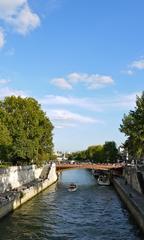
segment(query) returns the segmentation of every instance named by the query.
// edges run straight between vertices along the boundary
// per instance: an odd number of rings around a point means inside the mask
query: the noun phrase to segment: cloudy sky
[[[124,114],[135,107],[135,103],[136,95],[140,95],[144,88],[144,16],[143,12],[144,8],[144,0],[138,0],[56,0],[0,0],[0,99],[12,95],[26,97],[33,97],[37,99],[55,127],[54,132],[54,142],[56,150],[72,151],[86,149],[89,145],[102,144],[106,141],[114,140],[119,145],[124,141],[125,137],[120,133],[118,129]]]

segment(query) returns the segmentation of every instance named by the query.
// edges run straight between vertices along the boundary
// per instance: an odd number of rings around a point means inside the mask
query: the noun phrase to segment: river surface
[[[43,192],[38,195],[11,214],[0,221],[0,240],[71,240],[69,239],[78,240],[140,240],[144,239],[141,235],[137,227],[118,197],[112,186],[98,186],[95,179],[88,170],[67,170],[62,173],[59,178],[59,181]],[[71,182],[75,182],[79,186],[76,192],[68,192],[67,187]]]

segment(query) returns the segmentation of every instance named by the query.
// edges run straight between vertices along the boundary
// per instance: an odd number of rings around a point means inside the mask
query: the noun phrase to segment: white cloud
[[[87,110],[99,112],[109,111],[115,109],[117,110],[122,109],[130,109],[134,107],[136,102],[136,96],[140,96],[142,94],[139,92],[133,92],[135,93],[127,94],[128,95],[120,94],[113,94],[113,96],[111,97],[103,97],[105,96],[98,98],[95,97],[91,98],[92,97],[86,98],[79,98],[68,96],[62,96],[48,95],[43,98],[44,99],[39,99],[39,101],[44,107],[49,106],[54,106],[52,107],[59,106],[69,106],[86,109]]]
[[[98,105],[94,100],[95,99],[85,98],[79,98],[68,96],[66,97],[62,96],[48,95],[46,96],[42,99],[39,100],[41,104],[46,105],[57,105],[74,106],[84,108],[90,110],[97,111],[101,111],[101,110]]]
[[[96,74],[97,75],[92,75],[88,77],[86,81],[87,81],[88,87],[90,89],[95,89],[99,88],[104,87],[107,85],[110,85],[114,83],[113,79],[109,76],[103,76],[105,75],[101,76]]]
[[[0,48],[2,48],[4,46],[5,42],[5,38],[3,30],[0,28]]]
[[[140,70],[144,69],[144,59],[140,59],[140,60],[135,61],[131,64],[131,68],[139,69]]]
[[[130,69],[122,71],[122,73],[127,75],[132,76],[134,73],[134,71]]]
[[[129,75],[133,75],[134,72],[132,70],[128,70],[127,73]]]
[[[136,100],[136,96],[140,96],[142,92],[133,92],[135,93],[127,94],[121,94],[115,93],[111,96],[107,96],[98,98],[82,98],[68,97],[49,95],[46,97],[40,100],[40,102],[43,106],[44,110],[53,123],[54,127],[59,129],[75,127],[79,125],[80,124],[94,124],[96,123],[100,124],[104,124],[104,120],[99,119],[95,118],[96,117],[87,116],[87,112],[86,115],[82,115],[78,113],[60,108],[60,109],[55,108],[55,106],[74,106],[82,108],[85,108],[89,110],[95,111],[97,110],[107,114],[111,114],[111,112],[118,111],[129,111],[129,110],[134,108],[135,106]],[[53,106],[53,109],[46,109],[47,106]]]
[[[69,98],[69,97],[60,96],[50,95],[46,95],[44,98],[40,99],[40,103],[42,104],[49,105],[54,105],[52,104],[57,105],[64,105],[62,104],[66,105],[70,105],[71,103],[70,99]]]
[[[111,76],[95,74],[79,73],[74,72],[67,75],[66,78],[58,78],[51,80],[52,83],[58,87],[65,89],[71,89],[73,85],[73,84],[77,84],[79,83],[83,84],[89,89],[95,89],[107,86],[108,85],[110,85],[114,83],[114,81]]]
[[[59,125],[55,125],[53,126],[57,129],[72,128],[77,126],[78,125],[71,123],[66,123],[64,124]]]
[[[11,48],[9,49],[5,52],[6,57],[7,56],[13,56],[15,53],[15,49],[13,48]]]
[[[0,19],[7,23],[11,26],[19,33],[24,35],[28,33],[30,31],[34,29],[40,25],[40,19],[38,15],[32,12],[32,11],[29,6],[28,1],[29,0],[0,0]]]
[[[55,125],[54,128],[58,129],[62,129],[65,128],[61,125]]]
[[[88,78],[88,74],[84,73],[80,74],[75,72],[74,73],[70,73],[67,77],[69,82],[70,80],[71,83],[75,83],[82,82],[86,79]]]
[[[31,11],[31,10],[28,5],[25,5],[23,9],[21,10],[17,16],[17,18],[12,18],[8,20],[8,23],[12,25],[15,29],[15,30],[21,34],[26,34],[30,31],[34,29],[40,25],[40,20],[38,16],[39,15],[37,15]]]
[[[73,83],[83,82],[83,83],[87,84],[89,88],[96,88],[100,86],[100,87],[108,84],[112,84],[114,82],[111,76],[102,75],[94,74],[89,75],[91,74],[81,73],[83,74],[77,73],[72,73],[67,76],[68,77],[68,81],[69,81]]]
[[[52,84],[62,89],[72,89],[72,86],[63,78],[54,78],[56,79],[52,79],[51,82]]]
[[[105,98],[105,99],[101,101],[100,99],[99,104],[99,106],[104,110],[108,109],[109,110],[114,109],[119,110],[120,108],[123,109],[129,109],[134,108],[136,101],[136,96],[140,96],[142,94],[139,92],[135,92],[137,93],[133,93],[125,95],[121,95],[119,94],[115,95],[114,94],[112,98]]]
[[[127,68],[128,69],[121,72],[125,74],[126,74],[130,76],[132,76],[136,71],[137,70],[143,70],[144,68],[144,56],[141,56],[139,60],[136,60],[129,64]]]
[[[18,9],[19,8],[23,6],[23,5],[27,3],[27,0],[0,0],[0,15],[4,18],[8,18],[6,17],[11,16],[15,14]]]
[[[119,101],[116,101],[115,104],[117,106],[125,107],[129,108],[133,108],[136,104],[136,96],[141,96],[141,93],[139,92],[135,92],[137,93],[133,93],[126,95],[122,95],[119,97]]]
[[[10,80],[6,79],[0,79],[0,84],[6,84],[10,82]]]
[[[49,117],[52,121],[72,122],[85,123],[94,123],[99,122],[93,118],[85,116],[75,113],[71,112],[67,110],[55,109],[51,110],[47,110],[47,113]]]
[[[3,88],[0,88],[0,99],[2,99],[8,96],[13,96],[11,95],[16,96],[26,97],[26,93],[25,95],[24,91],[21,90],[11,89],[7,87]]]

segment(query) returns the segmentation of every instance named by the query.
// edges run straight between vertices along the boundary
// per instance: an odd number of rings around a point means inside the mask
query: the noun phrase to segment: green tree
[[[144,155],[144,113],[144,91],[141,96],[137,96],[136,102],[136,106],[134,110],[135,111],[130,111],[128,115],[124,115],[123,120],[122,118],[122,123],[120,126],[120,131],[124,133],[127,137],[127,139],[125,143],[124,144],[125,148],[127,148],[129,153],[134,157],[138,159],[141,159]]]
[[[9,132],[6,126],[0,121],[0,160],[2,161],[6,161],[8,160],[8,156],[10,148],[11,148],[12,140],[10,136]]]
[[[4,124],[1,123],[1,120],[0,122],[0,145],[11,145],[12,140],[10,136],[9,132],[7,128]]]
[[[82,151],[73,152],[68,154],[67,153],[68,160],[73,160],[81,162],[84,162],[87,158],[86,151],[84,150]]]
[[[41,107],[35,99],[31,98],[24,98],[12,96],[10,97],[6,97],[3,102],[1,100],[0,107],[0,119],[2,123],[7,129],[12,140],[11,148],[9,152],[9,157],[13,163],[20,162],[29,163],[33,162],[37,162],[45,160],[51,155],[53,150],[52,133],[53,127],[50,121],[46,115],[42,110]]]
[[[88,147],[87,152],[87,158],[91,160],[89,161],[96,162],[103,162],[104,158],[103,153],[103,146],[101,145],[95,145],[97,146],[92,146]]]
[[[105,162],[116,162],[116,161],[118,157],[118,150],[116,146],[116,143],[113,141],[109,141],[105,142],[105,143],[103,147],[104,159]]]

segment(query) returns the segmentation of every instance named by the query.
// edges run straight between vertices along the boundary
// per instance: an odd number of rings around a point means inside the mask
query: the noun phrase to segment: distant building
[[[75,162],[76,161],[72,160],[71,159],[70,164],[75,164]]]
[[[57,157],[57,161],[59,162],[66,161],[67,160],[66,153],[65,152],[57,151],[56,150],[55,154]]]

